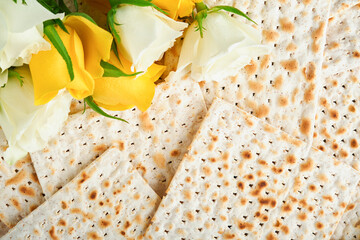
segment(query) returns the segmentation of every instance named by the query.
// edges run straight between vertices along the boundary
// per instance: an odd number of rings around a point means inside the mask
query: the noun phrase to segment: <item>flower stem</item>
[[[204,2],[199,2],[201,3],[196,3],[196,8],[197,12],[199,12],[203,10],[207,10],[208,8]]]

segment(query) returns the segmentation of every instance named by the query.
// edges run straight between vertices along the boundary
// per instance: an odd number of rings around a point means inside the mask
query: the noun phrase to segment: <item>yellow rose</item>
[[[95,80],[95,90],[93,96],[94,101],[100,106],[109,110],[118,111],[129,109],[135,106],[142,111],[146,111],[150,107],[155,91],[155,83],[166,69],[167,67],[155,64],[152,64],[145,73],[130,77],[102,77]],[[112,51],[109,63],[111,64],[128,74],[132,74],[131,67],[131,62],[127,61],[124,57],[120,56],[121,63]]]
[[[34,90],[35,104],[40,105],[48,102],[56,96],[59,90],[66,88],[75,99],[83,99],[93,94],[95,86],[95,79],[101,77],[104,71],[100,64],[101,60],[108,61],[110,57],[110,50],[113,39],[110,33],[97,26],[86,18],[79,16],[70,16],[65,18],[64,24],[69,33],[64,32],[58,25],[56,29],[68,52],[72,62],[74,71],[74,79],[71,81],[65,62],[53,45],[50,51],[42,51],[32,57],[30,64],[30,68],[33,80]],[[46,37],[45,39],[50,42]]]
[[[165,11],[169,13],[169,15],[168,16],[174,19],[176,19],[179,17],[183,17],[190,16],[195,6],[195,3],[203,1],[201,0],[155,0],[151,2],[153,3],[164,10]]]

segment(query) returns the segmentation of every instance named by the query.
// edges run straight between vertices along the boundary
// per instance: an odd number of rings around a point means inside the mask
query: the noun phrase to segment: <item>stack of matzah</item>
[[[360,6],[357,0],[273,0],[269,1],[251,0],[207,0],[208,5],[231,5],[243,10],[259,24],[253,27],[261,29],[264,43],[270,47],[269,55],[254,59],[234,77],[198,84],[186,75],[176,80],[169,78],[167,82],[158,85],[152,106],[144,113],[134,109],[113,114],[129,121],[130,125],[102,117],[90,110],[75,113],[82,107],[74,102],[72,114],[59,135],[50,141],[47,147],[10,167],[0,159],[0,237],[7,232],[3,239],[258,239],[355,239],[360,238],[360,139],[360,45],[357,40],[360,35]],[[179,40],[177,45],[165,55],[165,62],[174,70],[181,44]],[[4,150],[7,143],[2,136],[0,144]]]

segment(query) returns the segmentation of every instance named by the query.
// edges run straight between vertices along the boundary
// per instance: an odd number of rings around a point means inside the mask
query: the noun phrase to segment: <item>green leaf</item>
[[[53,45],[57,50],[64,60],[67,66],[71,81],[74,79],[74,72],[72,62],[70,57],[62,41],[55,28],[56,21],[52,20],[48,20],[43,23],[44,25],[44,33],[49,39]]]
[[[75,13],[71,13],[66,16],[79,16],[84,18],[88,20],[96,25],[98,24],[90,17],[90,16],[85,13],[79,12],[73,12]]]
[[[25,5],[27,5],[26,0],[22,0],[22,4]],[[13,0],[14,3],[17,3],[17,0]]]
[[[78,5],[78,1],[77,0],[73,0],[73,1],[75,8],[76,12],[80,11],[79,10]]]
[[[60,5],[58,5],[63,12],[65,12],[66,15],[70,14],[71,12],[64,2],[63,0],[58,0],[59,4]]]
[[[86,110],[86,101],[84,99],[83,103],[84,101],[84,108],[82,114],[84,114]]]
[[[38,2],[39,3],[44,7],[51,12],[55,14],[64,12],[59,6],[56,1],[57,0],[37,0]]]
[[[120,59],[118,51],[116,44],[116,43],[114,40],[112,43],[111,49],[115,54],[118,60],[121,62]]]
[[[23,82],[24,84],[23,79],[24,77],[22,76],[12,68],[8,69],[8,77],[9,79],[14,77],[19,80],[21,86],[23,86]]]
[[[222,10],[230,12],[238,15],[241,16],[254,23],[257,25],[258,24],[254,21],[244,13],[238,9],[230,6],[216,6],[212,8],[208,11],[211,12],[216,12]]]
[[[68,34],[69,34],[69,33],[62,21],[59,19],[53,19],[54,23],[55,24],[59,26],[62,30]]]
[[[197,13],[196,17],[195,15],[195,21],[196,19],[197,23],[196,31],[200,31],[200,35],[202,39],[203,37],[203,31],[206,30],[203,26],[203,21],[207,16],[207,10],[205,10],[207,9],[203,10]]]
[[[108,19],[108,23],[110,30],[114,37],[117,43],[120,43],[121,41],[120,36],[117,32],[115,26],[118,23],[115,23],[115,17],[116,11],[116,7],[112,7],[112,8],[108,13],[107,17]]]
[[[100,64],[104,71],[103,77],[128,77],[135,76],[141,73],[143,72],[138,72],[131,74],[127,74],[125,73],[115,66],[107,62],[103,61],[102,60]]]
[[[149,1],[145,0],[109,0],[112,7],[115,7],[119,5],[120,4],[126,4],[138,6],[143,7],[152,7],[165,14],[168,15],[168,13]]]
[[[96,112],[102,115],[103,116],[113,119],[119,120],[124,122],[129,123],[126,120],[112,116],[103,111],[93,100],[93,98],[94,97],[90,96],[84,99],[84,100],[88,106]]]

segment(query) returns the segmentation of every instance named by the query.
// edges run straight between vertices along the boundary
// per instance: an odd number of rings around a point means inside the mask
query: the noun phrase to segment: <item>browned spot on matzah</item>
[[[325,22],[321,22],[319,28],[314,31],[311,36],[312,36],[313,41],[312,50],[312,51],[316,53],[317,52],[320,50],[320,46],[318,45],[318,41],[323,35],[325,28],[326,25]]]
[[[287,18],[282,18],[278,21],[280,22],[281,29],[286,32],[290,33],[294,32],[295,28],[294,24]]]
[[[154,126],[151,122],[151,121],[147,112],[145,112],[140,114],[141,126],[144,129],[142,130],[148,131],[152,131],[154,130]]]
[[[21,209],[22,209],[20,204],[18,200],[15,198],[11,198],[10,200],[12,204],[17,210],[21,211]]]
[[[165,155],[160,154],[162,153],[158,153],[154,155],[153,158],[153,159],[155,163],[159,168],[163,169],[165,168],[166,160],[164,156]]]
[[[277,240],[278,238],[273,234],[271,233],[266,236],[266,240]]]
[[[26,173],[24,169],[23,169],[19,172],[13,177],[9,179],[5,182],[5,186],[12,185],[16,185],[20,183],[25,179],[27,174]]]
[[[353,56],[356,58],[360,58],[360,53],[358,51],[354,51]]]
[[[297,50],[297,46],[293,43],[292,43],[288,44],[288,46],[286,48],[287,51],[292,52],[293,52]]]
[[[102,153],[103,152],[108,148],[105,144],[100,144],[102,145],[98,145],[94,147],[93,151],[96,152]]]
[[[274,83],[274,88],[279,89],[281,89],[283,82],[283,77],[280,75],[276,77]]]
[[[311,127],[311,123],[310,119],[307,118],[303,118],[301,121],[300,128],[300,132],[303,134],[308,135],[310,132]]]
[[[356,139],[352,139],[351,138],[350,143],[351,148],[358,148],[359,145]]]
[[[261,105],[256,109],[255,114],[256,117],[261,118],[266,117],[268,115],[270,111],[269,107],[263,104]]]
[[[60,219],[58,222],[58,225],[61,226],[66,226],[67,224],[65,220],[64,219]]]
[[[107,220],[103,219],[101,219],[100,218],[99,223],[100,228],[106,228],[110,226],[111,224],[111,222]]]
[[[279,33],[275,31],[271,30],[263,30],[262,33],[263,36],[265,41],[268,42],[275,42],[279,37]]]
[[[26,185],[21,185],[19,188],[20,195],[21,194],[27,196],[29,196],[34,197],[35,195],[36,194],[34,189],[30,187],[24,186]]]
[[[297,60],[293,59],[289,60],[283,61],[281,61],[281,64],[284,69],[290,72],[296,72],[298,69],[298,64]]]
[[[51,238],[51,239],[55,240],[59,240],[59,238],[56,234],[56,230],[54,226],[53,225],[49,231],[49,234]]]
[[[316,67],[315,63],[311,62],[310,62],[307,67],[308,68],[303,68],[302,72],[305,79],[310,82],[313,81],[316,77]]]
[[[176,149],[171,151],[171,156],[174,157],[178,156],[180,153],[180,151]]]
[[[248,75],[252,75],[256,72],[257,66],[255,62],[256,61],[251,60],[250,64],[246,65],[244,68],[246,72]]]
[[[288,104],[288,98],[285,96],[280,96],[278,99],[278,105],[282,107],[286,107]]]
[[[313,169],[314,165],[314,161],[310,158],[308,158],[306,162],[301,164],[300,167],[300,171],[311,171]]]
[[[96,200],[97,196],[97,190],[93,190],[89,195],[89,199],[92,200]]]
[[[290,164],[295,164],[296,162],[296,157],[293,155],[288,155],[286,158],[286,162]]]
[[[89,239],[94,240],[99,240],[103,239],[103,238],[99,236],[96,232],[91,232],[87,233],[88,240]]]
[[[331,119],[336,120],[340,119],[339,118],[339,114],[337,110],[333,109],[332,108],[329,112]]]
[[[254,226],[253,225],[253,224],[249,222],[245,222],[239,221],[238,226],[239,229],[244,230],[242,229],[252,230]]]
[[[250,150],[246,150],[241,153],[242,158],[248,160],[252,158],[252,154]]]
[[[304,96],[304,101],[308,103],[315,99],[314,93],[316,86],[315,84],[311,84],[305,91]]]

